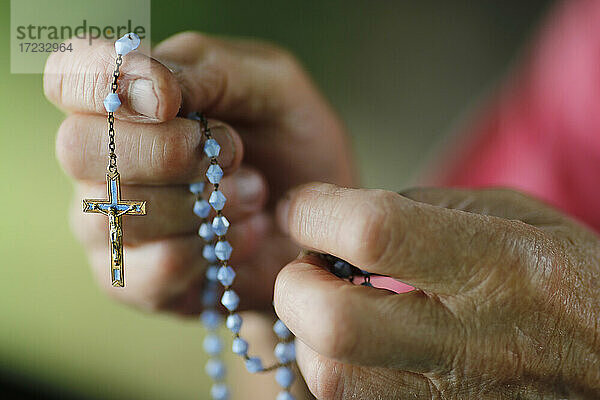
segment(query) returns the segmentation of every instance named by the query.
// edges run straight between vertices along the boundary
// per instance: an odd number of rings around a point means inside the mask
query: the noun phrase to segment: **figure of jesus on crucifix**
[[[121,200],[120,195],[120,178],[117,172],[107,174],[108,200],[103,200],[83,199],[83,211],[89,213],[99,213],[109,217],[109,242],[111,257],[111,273],[112,285],[118,287],[124,287],[123,237],[122,220],[123,215],[146,215],[146,202],[142,201],[131,201]]]
[[[110,242],[112,246],[111,250],[113,254],[113,258],[115,262],[115,265],[121,265],[120,249],[122,246],[122,231],[120,217],[130,211],[134,210],[135,206],[132,205],[125,210],[119,212],[116,208],[112,207],[108,208],[108,211],[99,209],[96,204],[91,205],[94,209],[98,208],[98,212],[108,216],[109,218],[109,230]]]

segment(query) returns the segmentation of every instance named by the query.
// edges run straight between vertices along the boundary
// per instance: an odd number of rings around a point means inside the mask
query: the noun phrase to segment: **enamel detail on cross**
[[[124,287],[123,235],[122,220],[122,215],[146,215],[146,201],[133,201],[121,200],[120,193],[120,179],[118,171],[107,175],[108,200],[83,199],[83,212],[88,213],[99,213],[108,216],[109,220],[109,246],[111,257],[111,273],[112,285],[116,287]]]
[[[109,159],[108,172],[106,176],[107,184],[108,200],[83,199],[83,213],[99,213],[109,217],[109,247],[111,263],[110,268],[112,285],[116,287],[125,287],[124,273],[123,240],[122,215],[146,215],[146,202],[121,200],[120,185],[120,176],[117,169],[115,147],[114,113],[121,105],[117,90],[123,56],[137,48],[140,43],[140,38],[134,33],[129,33],[115,42],[116,59],[111,91],[104,100],[104,106],[108,114]]]

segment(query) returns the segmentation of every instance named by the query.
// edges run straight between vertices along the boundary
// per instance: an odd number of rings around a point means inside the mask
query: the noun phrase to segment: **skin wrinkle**
[[[149,166],[151,170],[152,170],[156,169],[155,158],[156,158],[157,142],[158,136],[154,136],[152,139],[151,148],[151,152],[150,150],[151,157],[149,161],[150,165]],[[163,150],[163,155],[164,153],[164,148]]]
[[[440,331],[445,331],[443,337],[437,336],[434,341],[435,345],[427,346],[431,348],[438,348],[437,354],[432,354],[436,360],[443,360],[437,363],[438,367],[435,371],[431,370],[424,374],[443,374],[453,370],[456,364],[455,359],[461,353],[460,349],[464,349],[464,344],[462,343],[467,337],[465,326],[461,323],[454,310],[446,305],[448,304],[442,300],[442,296],[424,291],[420,292],[427,297],[428,301],[440,306],[441,310],[450,317],[448,318],[437,318],[437,314],[432,316],[433,322],[442,321],[450,321],[451,327],[447,325],[442,327],[433,325]],[[448,360],[443,354],[452,355],[452,359]],[[440,346],[440,340],[443,343]],[[458,331],[454,331],[457,327]],[[450,342],[454,342],[451,346]],[[418,325],[418,320],[415,325]]]
[[[455,327],[442,318],[450,312],[442,308],[410,307],[406,319],[428,329],[425,333],[406,332],[383,316],[381,323],[364,328],[364,336],[384,335],[399,344],[373,362],[379,367],[358,366],[350,354],[346,356],[348,364],[320,364],[324,376],[335,366],[341,375],[346,365],[354,365],[341,395],[347,398],[398,399],[398,387],[421,394],[426,393],[424,378],[391,368],[380,374],[378,368],[404,358],[408,368],[415,368],[408,356],[438,365],[450,358],[454,368],[448,374],[433,374],[431,384],[443,399],[557,399],[564,393],[573,398],[597,398],[600,389],[592,377],[599,363],[598,326],[600,299],[597,295],[600,252],[599,238],[541,203],[502,189],[477,191],[437,189],[412,192],[423,201],[417,206],[407,200],[396,218],[380,224],[380,228],[401,230],[389,233],[364,233],[383,246],[382,267],[414,274],[431,297],[438,296],[461,318]],[[178,49],[165,43],[167,58],[188,68],[189,73],[180,77],[192,77],[185,95],[206,102],[222,88],[213,112],[226,121],[248,121],[242,126],[249,139],[247,160],[268,171],[272,193],[282,193],[299,183],[317,180],[339,182],[340,172],[351,170],[348,165],[330,168],[337,161],[350,159],[346,148],[333,156],[325,150],[337,147],[344,129],[301,69],[288,71],[281,60],[256,51],[256,45],[189,34],[190,42]],[[364,251],[345,237],[375,222],[348,221],[357,217],[354,207],[362,201],[373,202],[374,192],[363,190],[352,196],[349,190],[328,186],[329,196],[313,196],[318,202],[331,201],[332,206],[323,211],[310,200],[301,207],[302,217],[294,228],[305,228],[315,251],[334,232],[338,248]],[[132,259],[131,282],[121,301],[150,305],[175,287],[185,287],[186,272],[176,269],[191,267],[174,247],[156,253],[161,260],[141,247],[130,249],[140,259]],[[73,111],[104,114],[100,98],[93,97],[106,71],[86,67],[87,59],[75,65],[57,66],[70,71],[98,71],[100,76],[80,74],[72,77],[59,98],[67,102],[77,98],[77,104],[59,104]],[[341,322],[328,315],[317,316],[332,320],[338,328],[361,328],[371,297],[358,309],[358,301],[345,299],[361,290],[376,294],[373,288],[340,289],[338,298],[330,293],[321,298],[329,312],[349,304],[359,313],[346,312],[337,318],[356,320]],[[146,149],[158,159],[146,161],[140,169],[161,161],[173,176],[181,157],[179,148],[167,149],[156,137],[146,143],[131,141],[131,148]],[[81,130],[61,140],[60,160],[66,168],[87,157],[76,146],[91,148],[95,133],[84,137]],[[249,276],[268,270],[273,278],[285,258],[263,249],[243,264]],[[305,306],[303,299],[292,300],[295,286],[287,286],[277,296],[279,313]],[[401,302],[394,303],[389,295],[372,306],[376,313],[401,313]],[[257,306],[267,308],[270,302],[268,290],[259,292],[239,280],[240,292],[256,294]],[[159,82],[154,89],[160,91],[169,83],[186,84],[156,67]],[[302,322],[308,315],[297,312],[291,328],[301,336],[311,332]],[[381,346],[385,341],[379,336],[367,346],[351,348],[358,357]],[[203,68],[202,63],[181,63],[200,55],[209,60],[214,72]],[[282,139],[261,147],[254,138],[293,138],[281,146]],[[307,148],[319,148],[308,166],[302,156]],[[120,117],[130,122],[142,120],[122,107]],[[88,114],[70,127],[83,128],[95,118]],[[88,156],[87,171],[96,171],[101,162]],[[146,126],[161,135],[174,125],[165,125]],[[396,253],[400,260],[389,259],[390,247],[405,247]],[[441,210],[442,206],[467,208],[470,213]],[[165,256],[180,257],[181,265],[165,263]],[[396,350],[408,342],[415,354]],[[330,274],[317,275],[318,283],[327,284]],[[262,242],[271,243],[276,238],[293,247],[283,237],[273,236]],[[565,369],[556,373],[557,353]],[[218,73],[227,73],[225,84],[218,83]],[[106,70],[111,73],[114,60],[107,58]],[[470,293],[455,293],[460,288],[473,287]],[[106,254],[94,261],[105,267]],[[156,178],[146,176],[143,183],[157,183]],[[248,82],[266,83],[260,87],[249,88]],[[252,115],[266,110],[280,115]],[[510,235],[495,235],[495,231],[511,230]],[[442,347],[443,358],[436,359],[437,347]],[[187,144],[189,152],[198,153],[198,147]],[[452,348],[457,336],[462,336],[456,350]],[[499,219],[478,217],[481,213],[493,215]],[[175,298],[167,307],[181,307]],[[536,228],[508,220],[523,220]],[[183,178],[171,176],[166,185]],[[268,90],[272,98],[251,98],[264,95]],[[341,204],[352,200],[352,210]],[[311,279],[298,273],[295,280]],[[104,135],[102,143],[101,154],[106,152]],[[187,98],[181,110],[191,106]],[[154,261],[163,263],[152,271]],[[269,152],[279,157],[265,159]],[[335,254],[346,259],[346,251]],[[443,336],[434,344],[431,337]],[[408,272],[408,255],[413,270]],[[309,226],[312,220],[322,226]],[[193,83],[202,82],[200,90]]]
[[[371,238],[368,244],[374,253],[371,261],[364,266],[367,268],[374,266],[378,266],[389,265],[391,260],[400,259],[399,255],[406,254],[406,237],[408,233],[405,229],[393,229],[393,223],[398,223],[403,220],[392,212],[399,200],[399,195],[387,193],[385,197],[379,196],[374,209],[372,209],[373,215],[365,231],[366,237]]]
[[[346,366],[343,366],[337,363],[334,368],[343,370],[339,373],[335,375],[340,378],[335,380],[337,384],[335,388],[334,394],[331,400],[345,400],[346,398],[351,399],[345,395],[348,384],[352,384],[354,380],[353,381],[354,370],[354,366],[350,365]],[[351,395],[355,393],[355,390],[350,390]],[[351,396],[356,397],[357,396]]]
[[[357,257],[362,254],[359,265],[367,269],[374,266],[381,265],[381,261],[386,258],[395,244],[391,237],[392,229],[389,228],[388,219],[386,213],[385,199],[378,201],[363,203],[356,207],[355,212],[360,215],[358,219],[354,219],[349,216],[343,220],[337,233],[338,242],[344,242],[341,233],[345,235],[356,238],[356,243],[352,243],[349,247],[354,248],[354,253]],[[346,228],[349,224],[349,229],[342,229],[342,227]]]
[[[541,246],[536,246],[536,248],[539,248]]]
[[[445,348],[442,353],[452,357],[449,364],[453,367],[429,374],[445,398],[460,399],[467,397],[513,399],[516,393],[526,393],[526,397],[549,397],[544,393],[567,393],[565,388],[576,388],[576,383],[561,382],[560,373],[554,366],[566,363],[572,366],[575,357],[556,357],[558,351],[565,351],[567,355],[575,353],[574,348],[565,341],[574,335],[564,330],[565,324],[575,326],[575,321],[561,321],[554,306],[541,296],[540,285],[543,281],[532,279],[541,270],[554,268],[559,261],[555,255],[565,252],[556,248],[557,242],[545,230],[525,224],[517,218],[505,219],[493,216],[481,216],[459,211],[446,214],[446,218],[459,218],[464,224],[454,224],[430,217],[428,213],[446,212],[437,208],[421,208],[410,214],[413,226],[434,226],[432,233],[440,236],[447,235],[475,250],[460,262],[460,257],[446,267],[462,285],[457,293],[449,292],[444,296],[438,295],[446,309],[456,316],[462,333],[444,334]],[[357,202],[349,190],[324,186],[318,190],[310,189],[300,193],[301,203],[296,207],[304,219],[293,227],[318,243],[333,232],[353,237],[356,230],[376,241],[379,233],[368,234],[365,228],[351,229],[347,226],[365,226],[367,220],[382,231],[386,226],[376,223],[356,206]],[[574,311],[576,306],[565,290],[551,293],[557,300],[561,300],[560,306]],[[504,330],[518,321],[528,327],[530,342],[525,341],[522,333]],[[431,317],[421,309],[410,321],[417,326],[424,326]],[[365,201],[389,216],[393,209],[388,210],[380,203]],[[420,350],[424,358],[436,360],[430,346],[427,351]],[[405,245],[412,248],[427,245],[414,239]],[[382,256],[377,263],[398,263],[392,258]],[[387,303],[381,302],[378,313],[391,315],[386,309]],[[330,202],[332,197],[340,204],[324,207],[314,205]],[[423,335],[415,340],[426,347],[428,336]],[[570,277],[577,276],[569,267],[560,271]],[[396,355],[391,353],[379,366],[388,364]],[[433,332],[449,329],[447,325],[432,327]],[[340,224],[341,228],[322,227],[323,223]],[[358,314],[362,315],[356,304],[346,301]],[[353,316],[338,315],[334,323],[339,326],[339,320]],[[353,396],[361,397],[363,390],[358,386]],[[556,280],[566,284],[570,280],[558,275]],[[464,345],[459,348],[452,348],[461,338]],[[407,260],[399,250],[395,259]],[[346,397],[351,398],[351,388],[347,387]],[[355,223],[345,222],[355,214]],[[581,313],[574,312],[573,317],[581,319]],[[345,244],[345,248],[353,249],[358,246]],[[350,202],[351,207],[342,207],[343,202]],[[399,230],[406,231],[399,225],[390,224]],[[384,334],[384,326],[378,328],[379,334]],[[354,353],[357,358],[361,348],[357,347]],[[398,217],[399,223],[404,223],[406,218]],[[372,199],[373,191],[364,199]],[[338,297],[351,298],[349,293]],[[431,256],[434,251],[430,252],[421,256]],[[403,213],[407,207],[399,206]],[[433,263],[434,258],[425,262]],[[444,361],[436,361],[440,366]],[[306,225],[309,220],[313,225]]]

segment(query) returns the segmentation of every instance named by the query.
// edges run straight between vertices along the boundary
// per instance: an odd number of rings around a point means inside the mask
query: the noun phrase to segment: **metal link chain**
[[[196,115],[200,123],[202,132],[207,140],[212,138],[212,134],[206,118],[203,114],[197,113]],[[284,362],[276,362],[267,367],[263,367],[258,373],[267,373],[282,367],[287,367],[294,364],[294,361]],[[218,165],[217,157],[211,157],[209,161],[211,165]],[[217,235],[214,241],[214,243],[225,240],[225,237]],[[227,267],[229,260],[219,260],[222,267]],[[285,340],[280,339],[279,342],[286,343],[293,341],[293,337]],[[216,212],[216,217],[220,217],[224,215],[221,209]],[[232,289],[231,284],[223,287],[223,291],[227,291]],[[213,191],[219,190],[219,183],[215,183],[213,186]],[[249,361],[250,357],[247,353],[243,356],[244,361]],[[241,338],[240,333],[234,333],[232,338]],[[237,312],[228,310],[227,315],[230,316]]]
[[[115,153],[116,146],[115,143],[114,116],[114,112],[109,112],[107,120],[108,120],[108,133],[109,141],[108,145],[109,153],[109,163],[107,168],[109,173],[117,173],[117,157]],[[112,93],[116,93],[118,88],[118,79],[120,75],[120,68],[123,62],[122,55],[119,54],[116,59],[115,64],[115,69],[113,73],[113,81],[111,85],[111,89]]]

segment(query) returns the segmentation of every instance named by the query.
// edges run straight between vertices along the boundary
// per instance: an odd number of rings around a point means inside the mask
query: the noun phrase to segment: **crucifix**
[[[107,173],[107,178],[108,200],[83,199],[83,212],[90,213],[98,213],[103,214],[109,217],[109,242],[111,258],[111,273],[112,285],[116,287],[124,287],[123,237],[122,224],[122,215],[146,215],[146,201],[133,201],[121,200],[120,193],[120,180],[119,173],[115,171]]]
[[[104,106],[108,114],[108,138],[109,160],[106,178],[107,182],[108,200],[83,199],[83,213],[99,213],[109,217],[109,247],[111,262],[111,274],[112,286],[125,287],[124,274],[123,243],[122,215],[146,215],[146,201],[131,201],[121,200],[120,185],[120,177],[117,167],[115,149],[115,132],[114,128],[115,118],[115,112],[122,105],[117,92],[121,66],[125,55],[138,47],[141,39],[134,33],[129,33],[115,42],[115,51],[117,55],[115,62],[115,68],[110,92],[104,100]]]

